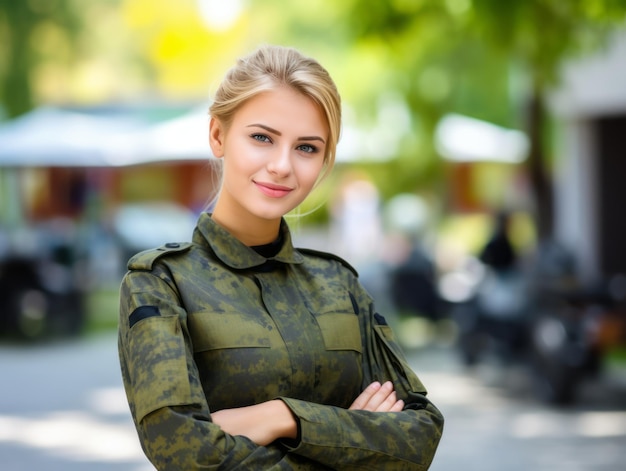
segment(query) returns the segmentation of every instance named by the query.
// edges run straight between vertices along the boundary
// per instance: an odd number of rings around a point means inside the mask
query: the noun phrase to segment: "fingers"
[[[373,412],[379,411],[379,408],[384,411],[386,406],[391,402],[395,403],[396,399],[395,392],[393,388],[393,384],[389,381],[383,384],[369,399],[365,409],[366,410],[375,411]]]
[[[404,402],[403,400],[397,400],[392,406],[389,410],[391,412],[401,412],[404,408],[405,403]]]
[[[375,411],[378,412],[400,411],[403,409],[404,403],[402,400],[398,400],[396,396],[396,392],[392,390],[392,391],[376,409]]]
[[[381,385],[378,381],[371,384],[358,396],[350,407],[351,410],[366,410],[374,412],[387,412],[391,411],[396,412],[402,411],[404,407],[404,401],[397,399],[395,390],[393,388],[393,383],[389,381]]]
[[[370,410],[366,408],[370,399],[380,390],[381,386],[380,382],[373,382],[356,398],[352,404],[349,409],[354,410]]]

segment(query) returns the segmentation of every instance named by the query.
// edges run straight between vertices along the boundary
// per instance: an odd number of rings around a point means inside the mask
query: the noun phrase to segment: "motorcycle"
[[[626,342],[626,311],[624,307],[626,296],[626,278],[620,276],[585,286],[574,282],[562,272],[549,272],[536,266],[526,270],[517,269],[497,271],[473,259],[463,273],[456,273],[457,280],[465,280],[465,294],[452,300],[451,316],[458,326],[457,347],[464,365],[471,367],[492,357],[506,365],[515,363],[523,365],[530,374],[533,394],[542,401],[553,404],[566,404],[574,402],[581,381],[600,373],[603,355],[614,345]]]

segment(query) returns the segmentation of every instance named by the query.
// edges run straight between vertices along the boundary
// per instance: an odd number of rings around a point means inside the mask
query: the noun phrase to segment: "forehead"
[[[309,129],[308,133],[315,130],[317,135],[328,135],[328,123],[326,117],[321,108],[313,99],[289,87],[280,87],[272,90],[265,91],[256,95],[244,103],[236,112],[233,122],[240,125],[261,124],[270,126],[282,132],[291,129],[295,130],[300,129],[304,130]]]

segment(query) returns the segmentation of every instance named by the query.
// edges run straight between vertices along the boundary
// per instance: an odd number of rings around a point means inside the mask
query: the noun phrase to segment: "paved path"
[[[539,403],[532,397],[527,374],[521,369],[489,365],[480,367],[470,374],[457,362],[449,349],[431,349],[426,352],[412,352],[409,360],[428,388],[431,399],[439,406],[447,420],[444,435],[431,470],[436,471],[462,470],[467,471],[614,471],[626,469],[626,384],[623,371],[606,373],[600,382],[582,385],[577,403],[567,408],[554,408]]]
[[[141,452],[129,414],[121,384],[114,335],[107,335],[67,342],[36,346],[0,346],[0,375],[3,387],[0,398],[0,454],[2,471],[30,471],[39,469],[53,471],[146,471],[153,470]]]
[[[431,471],[519,471],[588,471],[623,470],[626,460],[626,390],[620,382],[604,384],[601,388],[590,387],[582,393],[583,402],[572,409],[558,410],[544,407],[523,396],[523,382],[508,374],[509,387],[501,387],[505,377],[486,370],[473,377],[460,368],[448,348],[429,348],[410,351],[410,360],[429,389],[433,400],[447,417],[446,431]],[[119,375],[114,336],[109,334],[75,341],[29,347],[0,345],[0,466],[3,471],[30,471],[38,469],[49,471],[148,471],[153,469],[143,457],[128,413]]]

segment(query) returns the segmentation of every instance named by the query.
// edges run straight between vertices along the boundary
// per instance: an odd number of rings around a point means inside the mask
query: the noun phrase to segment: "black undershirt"
[[[259,245],[250,247],[262,256],[266,258],[270,258],[276,256],[280,251],[283,245],[284,239],[281,231],[277,239],[267,244]]]

